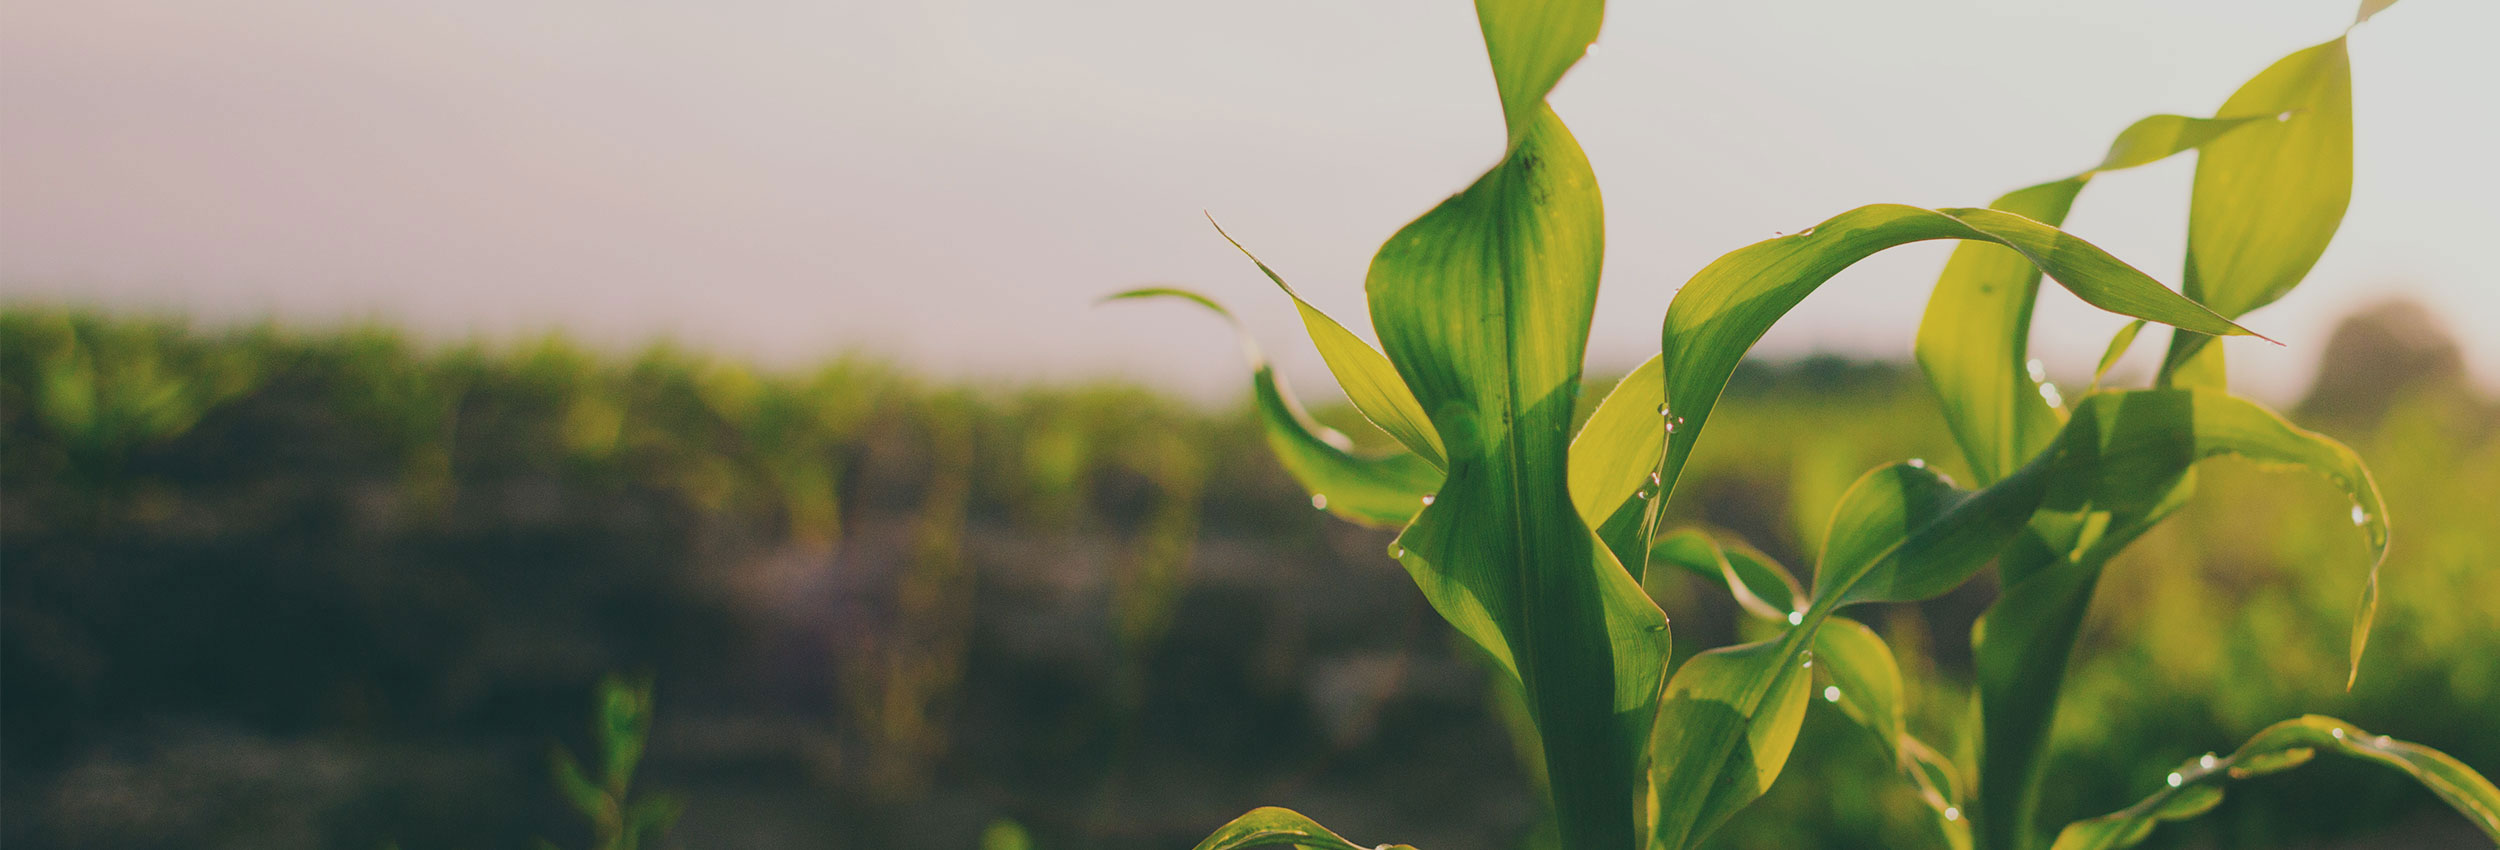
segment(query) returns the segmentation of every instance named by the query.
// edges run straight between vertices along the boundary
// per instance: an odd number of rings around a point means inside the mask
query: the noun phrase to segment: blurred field
[[[868,359],[775,373],[668,347],[616,359],[555,340],[491,349],[422,349],[388,331],[223,330],[21,307],[0,315],[0,841],[26,847],[500,847],[586,841],[546,778],[550,746],[584,749],[591,686],[608,672],[650,672],[659,685],[648,780],[687,809],[666,847],[974,848],[992,823],[1014,821],[1042,848],[1181,848],[1253,804],[1291,805],[1352,836],[1390,836],[1433,850],[1521,847],[1538,817],[1486,679],[1383,553],[1388,536],[1326,519],[1274,466],[1246,409],[1208,411],[1131,386],[950,387]],[[2230,747],[2266,722],[2314,711],[2440,748],[2489,773],[2500,763],[2500,405],[2474,390],[2434,326],[2394,307],[2349,322],[2327,347],[2318,389],[2289,413],[2359,449],[2386,491],[2395,533],[2377,634],[2356,691],[2342,690],[2346,630],[2367,563],[2343,499],[2321,483],[2225,461],[2204,466],[2197,502],[2111,568],[2067,696],[2046,808],[2059,821],[2126,805],[2181,759]],[[1796,568],[1839,489],[1868,467],[1910,456],[1962,470],[1916,373],[1891,364],[1812,360],[1741,372],[1676,498],[1677,517],[1739,534]],[[2157,847],[2474,840],[2436,801],[2392,774],[2324,765],[2238,786],[2214,817],[2156,833]],[[1780,785],[1720,839],[1744,847],[1920,847],[1910,794],[1853,727],[1817,714]],[[1903,651],[1921,736],[1947,747],[1966,704],[1967,626],[1994,592],[1985,574],[1973,586],[1926,605],[1854,610]],[[1681,655],[1736,640],[1735,609],[1697,586],[1664,599]]]

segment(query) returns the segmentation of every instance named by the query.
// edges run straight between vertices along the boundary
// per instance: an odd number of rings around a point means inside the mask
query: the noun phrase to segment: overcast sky
[[[421,3],[324,0],[10,0],[0,7],[0,298],[323,323],[379,318],[447,338],[564,330],[614,346],[664,337],[781,363],[864,349],[937,373],[1013,380],[1124,376],[1222,398],[1240,392],[1242,371],[1218,324],[1173,306],[1089,306],[1095,295],[1147,282],[1191,284],[1237,306],[1296,375],[1320,375],[1286,302],[1204,224],[1207,209],[1321,306],[1361,329],[1364,267],[1380,240],[1491,165],[1503,127],[1470,4],[1451,0],[793,2],[789,0],[431,0]],[[1596,51],[1553,96],[1590,154],[1608,199],[1608,260],[1592,358],[1621,367],[1647,355],[1672,289],[1716,255],[1867,202],[1965,206],[2090,165],[2118,129],[2150,112],[2206,113],[2275,58],[2337,35],[2354,0],[1928,0],[1726,3],[1617,1]],[[2407,0],[2354,33],[2358,184],[2341,235],[2304,287],[2246,322],[2289,346],[2233,341],[2234,366],[2250,389],[2277,396],[2303,384],[2336,316],[2394,293],[2425,299],[2459,331],[2484,382],[2500,374],[2500,282],[2485,257],[2500,233],[2498,2]],[[1825,287],[1766,340],[1764,351],[1904,356],[1945,245],[1888,251]],[[2175,284],[2192,166],[2186,158],[2095,182],[2068,227]],[[2045,302],[2034,351],[2069,379],[2087,371],[2116,322],[2056,293]]]

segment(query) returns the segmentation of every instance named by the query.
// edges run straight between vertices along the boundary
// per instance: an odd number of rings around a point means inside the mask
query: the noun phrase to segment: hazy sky
[[[1204,224],[1206,209],[1322,306],[1360,329],[1364,265],[1382,238],[1476,176],[1500,153],[1502,123],[1469,3],[1447,0],[792,2],[788,0],[429,0],[423,3],[322,0],[11,0],[0,7],[0,297],[318,322],[381,318],[448,336],[554,329],[620,345],[660,336],[785,363],[857,348],[940,373],[1014,379],[1122,375],[1226,398],[1243,375],[1220,325],[1175,306],[1089,306],[1095,295],[1147,282],[1195,285],[1240,308],[1294,374],[1320,374],[1285,301]],[[2150,112],[2206,113],[2273,59],[2338,34],[2354,0],[1930,0],[1734,3],[1616,1],[1595,53],[1553,96],[1593,159],[1608,201],[1609,252],[1593,359],[1624,366],[1650,352],[1671,290],[1716,255],[1867,202],[1970,205],[2093,163],[2116,130]],[[2336,316],[2396,292],[2426,299],[2459,330],[2484,381],[2500,376],[2500,281],[2482,256],[2500,235],[2500,61],[2490,49],[2500,2],[2407,0],[2354,33],[2358,186],[2341,234],[2306,286],[2246,322],[2290,346],[2233,343],[2234,365],[2253,390],[2278,395],[2304,382]],[[1826,286],[1766,340],[1765,351],[1905,355],[1944,244],[1892,250]],[[2192,162],[2182,160],[2096,181],[2068,227],[2175,284]],[[2035,350],[2065,377],[2087,371],[2116,322],[2055,293],[2045,302]]]

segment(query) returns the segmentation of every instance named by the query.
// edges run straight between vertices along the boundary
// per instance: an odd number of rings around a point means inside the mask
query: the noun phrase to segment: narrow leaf
[[[2058,417],[2042,396],[2039,379],[2027,374],[2028,334],[2041,271],[2021,254],[1992,242],[1970,241],[1956,247],[1929,300],[1916,343],[1917,360],[1942,402],[1942,412],[1973,468],[1979,484],[1990,484],[2043,447],[2058,425]],[[2011,192],[1991,203],[1989,207],[2055,226],[2062,224],[2080,190],[2097,174],[2151,163],[2202,145],[2255,121],[2271,118],[2203,119],[2158,114],[2141,120],[2121,131],[2099,165],[2078,175]]]
[[[1998,211],[1957,209],[1937,211],[1894,205],[1875,205],[1852,210],[1798,234],[1753,245],[1725,255],[1697,274],[1680,292],[1668,310],[1662,337],[1671,432],[1662,466],[1663,481],[1670,491],[1711,409],[1738,361],[1774,322],[1824,282],[1857,261],[1891,246],[1936,239],[1984,240],[2011,248],[2088,303],[2111,311],[2204,333],[2233,334],[2248,333],[2087,243],[2030,219]]]
[[[1292,299],[1314,345],[1353,406],[1384,431],[1437,468],[1446,468],[1445,451],[1418,403],[1384,355],[1329,316],[1304,300],[1284,279],[1208,217],[1221,235]]]
[[[2335,718],[2311,715],[2278,723],[2261,731],[2227,759],[2206,755],[2167,775],[2164,788],[2128,809],[2068,825],[2058,836],[2052,850],[2112,850],[2132,846],[2148,836],[2157,822],[2181,820],[2203,814],[2221,801],[2220,782],[2289,769],[2307,761],[2316,751],[2335,753],[2387,766],[2409,775],[2462,814],[2489,838],[2500,844],[2500,789],[2463,763],[2435,749],[2369,733]]]
[[[1196,846],[1193,850],[1238,850],[1245,848],[1285,846],[1307,848],[1311,850],[1415,850],[1407,845],[1381,845],[1376,848],[1352,843],[1297,812],[1277,807],[1263,807],[1254,810],[1225,825]]]
[[[1146,288],[1110,295],[1104,301],[1166,297],[1186,300],[1211,310],[1233,324],[1253,371],[1254,404],[1268,445],[1295,480],[1312,493],[1313,504],[1350,521],[1369,526],[1400,527],[1422,509],[1422,498],[1437,489],[1441,476],[1431,463],[1414,454],[1402,453],[1378,457],[1355,456],[1346,447],[1352,443],[1341,434],[1312,422],[1235,318],[1217,302],[1197,293],[1175,288]]]

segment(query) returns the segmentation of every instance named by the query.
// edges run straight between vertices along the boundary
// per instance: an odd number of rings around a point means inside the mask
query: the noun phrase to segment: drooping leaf
[[[1676,567],[1728,589],[1742,609],[1764,620],[1794,624],[1789,618],[1796,615],[1804,592],[1786,569],[1751,547],[1740,544],[1724,546],[1699,529],[1682,529],[1659,537],[1651,545],[1649,559],[1656,563]]]
[[[2298,429],[2262,407],[2214,389],[2099,392],[2081,399],[2052,451],[2058,453],[2051,491],[2028,537],[2005,556],[2001,569],[2006,588],[1973,629],[1974,661],[1981,713],[1979,829],[1990,846],[2024,846],[2032,834],[2038,787],[2059,687],[2103,565],[2131,542],[2176,510],[2190,493],[2192,466],[2203,459],[2230,454],[2268,467],[2306,470],[2328,480],[2354,501],[2353,523],[2362,527],[2371,552],[2369,576],[2355,621],[2354,672],[2374,613],[2374,590],[2388,537],[2385,508],[2367,470],[2351,450],[2321,435]]]
[[[1408,845],[1381,845],[1376,848],[1352,843],[1299,813],[1279,807],[1262,807],[1247,813],[1222,827],[1197,845],[1193,850],[1241,850],[1259,847],[1298,847],[1310,850],[1416,850]]]
[[[1931,471],[1907,463],[1878,468],[1850,488],[1835,511],[1817,567],[1812,603],[1788,621],[1795,624],[1779,639],[1698,655],[1675,673],[1660,711],[1661,737],[1670,722],[1683,725],[1672,737],[1654,741],[1653,782],[1658,791],[1657,843],[1678,850],[1695,845],[1740,808],[1762,795],[1776,775],[1797,731],[1788,702],[1802,702],[1811,675],[1798,672],[1812,663],[1811,650],[1834,609],[1853,602],[1909,600],[1942,593],[1973,573],[2020,531],[2047,491],[2047,476],[2056,469],[2047,455],[1978,494],[1956,490]]]
[[[1593,175],[1577,144],[1550,110],[1543,110],[1503,164],[1394,235],[1376,255],[1365,285],[1382,346],[1422,405],[1449,452],[1449,477],[1397,543],[1399,558],[1439,613],[1519,679],[1541,735],[1558,822],[1568,846],[1623,847],[1634,844],[1640,754],[1649,734],[1667,655],[1665,618],[1574,508],[1568,480],[1569,436],[1603,248],[1602,215]]]
[[[1670,492],[1711,409],[1738,361],[1772,324],[1824,282],[1858,260],[1891,246],[1936,239],[1982,240],[2011,248],[2085,301],[2106,310],[2209,334],[2249,334],[2088,243],[2019,215],[1991,210],[1956,209],[1936,211],[1896,205],[1874,205],[1850,211],[1797,234],[1756,244],[1725,255],[1697,274],[1678,294],[1668,311],[1662,336],[1669,423],[1678,427],[1669,435],[1661,473]]]
[[[1969,821],[1962,816],[1958,767],[1906,731],[1902,679],[1898,665],[1888,646],[1873,630],[1854,620],[1836,617],[1826,620],[1814,639],[1815,670],[1827,684],[1817,696],[1875,735],[1894,762],[1895,768],[1918,789],[1920,798],[1934,814],[1938,832],[1952,850],[1967,850],[1972,843]]]
[[[2208,143],[2200,155],[2191,197],[2183,292],[2224,316],[2237,317],[2279,299],[2303,279],[2332,240],[2350,201],[2353,173],[2351,68],[2344,37],[2284,57],[2242,86],[2216,113],[2221,116],[2275,116],[2279,121],[2263,122]],[[2174,336],[2162,373],[2164,386],[2220,386],[2219,349],[2200,338]]]
[[[1200,294],[1176,288],[1160,287],[1132,290],[1106,297],[1104,301],[1168,297],[1183,299],[1209,309],[1233,324],[1253,371],[1254,405],[1268,444],[1286,470],[1312,494],[1313,504],[1351,522],[1371,526],[1400,527],[1423,507],[1422,498],[1437,489],[1442,475],[1429,461],[1408,452],[1370,458],[1356,455],[1346,448],[1352,444],[1343,435],[1312,422],[1232,314],[1216,302]]]
[[[1945,417],[1981,485],[1991,483],[2037,452],[2057,429],[2059,419],[2041,394],[2039,379],[2027,374],[2028,331],[2042,271],[2021,254],[1991,242],[1972,241],[1956,246],[1929,301],[1916,341],[1916,358],[1939,397]],[[2099,173],[2145,165],[2208,143],[2261,118],[2203,119],[2157,114],[2139,121],[2120,132],[2099,166],[2074,176],[2018,190],[1991,202],[1990,207],[2056,227],[2062,224],[2079,192]]]
[[[2181,820],[2203,814],[2221,801],[2220,784],[2226,780],[2281,771],[2305,763],[2314,752],[2331,752],[2387,766],[2409,775],[2464,816],[2495,843],[2500,843],[2500,789],[2457,759],[2432,748],[2371,734],[2335,718],[2310,715],[2268,726],[2227,758],[2206,755],[2181,766],[2165,778],[2166,787],[2128,809],[2068,825],[2058,836],[2052,850],[2114,850],[2135,845],[2150,835],[2157,822]]]
[[[1211,226],[1292,299],[1314,345],[1353,406],[1386,433],[1437,468],[1445,468],[1445,451],[1418,403],[1384,355],[1329,316],[1304,300],[1285,280],[1209,218]]]

